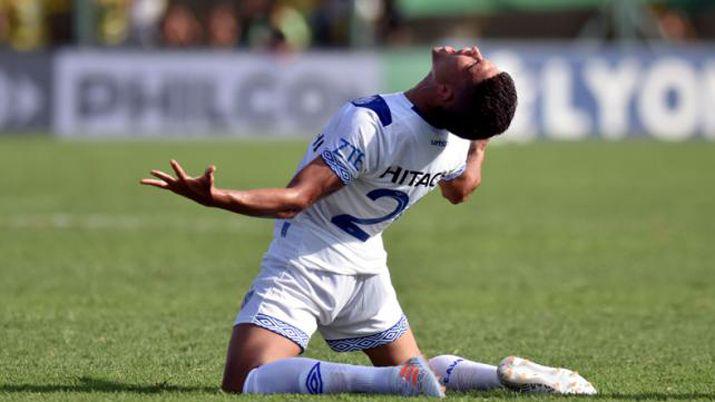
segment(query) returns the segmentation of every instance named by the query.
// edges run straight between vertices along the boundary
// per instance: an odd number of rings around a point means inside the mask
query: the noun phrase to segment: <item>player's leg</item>
[[[534,363],[528,360],[512,356],[506,358],[497,366],[472,361],[458,356],[448,355],[435,356],[430,361],[430,366],[441,379],[443,385],[449,390],[463,391],[474,390],[488,390],[503,387],[522,392],[553,393],[560,394],[582,394],[589,395],[597,393],[595,388],[586,380],[577,373],[568,369],[548,367]]]
[[[467,390],[487,390],[502,387],[497,374],[497,367],[481,363],[473,362],[457,356],[447,355],[440,355],[429,360],[429,364],[445,389],[462,391]],[[409,358],[422,355],[412,332],[409,328],[402,336],[393,342],[375,348],[362,350],[375,366],[387,366],[399,364]]]
[[[432,396],[444,396],[442,388],[427,362],[422,358],[406,319],[402,312],[389,279],[389,274],[351,277],[351,284],[345,287],[341,293],[348,296],[332,322],[322,323],[319,328],[328,345],[335,351],[342,352],[363,350],[377,367],[363,368],[376,373],[385,372],[389,376],[392,386]],[[374,388],[374,384],[368,384],[368,388]],[[384,380],[376,377],[374,381]],[[403,394],[413,395],[403,391]]]
[[[497,366],[474,362],[454,355],[440,355],[429,360],[429,364],[446,389],[459,391],[472,390],[486,390],[503,387],[497,374]],[[408,329],[402,336],[393,342],[375,348],[362,350],[375,366],[386,366],[400,364],[408,358],[421,355],[412,331]]]
[[[422,395],[442,396],[439,385],[425,360],[409,360],[400,366],[386,367],[376,367],[341,364],[296,357],[307,345],[309,339],[316,326],[316,317],[330,315],[334,301],[330,297],[343,295],[339,288],[340,282],[351,278],[296,268],[286,269],[264,266],[248,294],[237,319],[229,349],[223,387],[226,391],[264,394],[275,393],[298,393],[311,394],[356,392],[407,395]]]
[[[353,299],[330,325],[319,328],[331,348],[339,352],[361,350],[368,355],[375,366],[386,366],[398,364],[409,358],[422,355],[399,305],[388,273],[373,276],[363,280]],[[522,360],[505,359],[498,372],[497,366],[476,362],[456,356],[442,355],[429,360],[433,370],[447,389],[456,390],[486,390],[502,387],[502,381],[511,388],[536,390],[534,386],[522,387],[520,382],[525,372],[533,373],[532,382],[547,384],[540,389],[547,389],[551,386],[558,386],[564,381],[554,375],[543,366],[522,363]],[[504,362],[517,362],[512,370],[505,370]],[[402,317],[392,326],[387,328],[387,323],[394,322],[396,317]],[[570,375],[563,378],[575,379]]]
[[[443,386],[448,390],[462,391],[471,390],[487,390],[503,387],[497,374],[497,366],[471,361],[457,356],[449,355],[440,355],[429,360],[429,364]],[[408,356],[417,356],[421,355],[410,329],[404,335],[394,342],[376,348],[364,350],[374,365],[381,366],[399,364]]]
[[[443,385],[449,390],[461,391],[472,390],[488,390],[502,387],[497,371],[497,366],[477,362],[466,359],[462,357],[451,355],[442,355],[433,357],[429,361],[430,365],[440,379]]]
[[[235,326],[229,346],[222,388],[225,392],[267,394],[278,393],[327,394],[352,392],[415,395],[422,393],[420,388],[411,382],[402,381],[401,371],[411,373],[429,372],[429,366],[422,361],[405,362],[402,366],[381,368],[333,363],[304,358],[296,358],[301,349],[292,341],[282,336],[252,324],[240,324]]]
[[[313,302],[303,294],[311,291],[298,274],[272,260],[264,259],[260,271],[247,292],[235,321],[228,348],[222,386],[223,391],[239,393],[244,392],[249,374],[273,362],[296,357],[306,348],[309,340],[317,325],[316,319],[317,311]],[[283,382],[279,381],[272,385],[278,388]],[[275,392],[290,392],[276,388]]]
[[[337,352],[364,351],[375,366],[387,366],[400,364],[411,358],[420,357],[421,353],[394,291],[388,271],[375,275],[365,275],[356,279],[353,289],[344,291],[351,296],[329,325],[319,325],[319,330],[330,347]]]
[[[261,366],[250,371],[243,387],[243,393],[271,394],[277,393],[319,394],[358,393],[386,394],[412,396],[421,395],[443,397],[439,384],[427,363],[422,359],[411,359],[399,366],[377,367],[335,363],[306,358],[289,358],[275,361]]]
[[[411,358],[422,356],[422,354],[418,347],[414,335],[409,327],[404,334],[394,341],[383,345],[368,349],[362,350],[369,358],[374,366],[391,366],[398,365],[403,363]]]
[[[296,357],[300,352],[300,348],[292,341],[282,336],[252,324],[240,324],[235,326],[229,346],[222,388],[225,392],[266,394],[279,393],[325,394],[353,392],[410,395],[426,394],[439,397],[439,389],[424,389],[422,377],[431,374],[429,367],[423,360],[409,360],[398,366],[388,367],[375,367],[341,364]],[[410,381],[404,381],[405,374],[410,377]]]
[[[392,366],[401,364],[410,359],[422,356],[408,322],[402,310],[391,282],[389,270],[380,274],[365,276],[356,280],[351,299],[345,305],[330,325],[318,327],[321,333],[330,347],[338,352],[362,351],[368,356],[374,366]]]
[[[301,352],[300,347],[294,342],[283,336],[253,324],[239,324],[234,326],[228,348],[222,384],[221,388],[225,391],[239,393],[243,391],[244,383],[249,372],[255,368],[277,360],[298,356]]]
[[[319,328],[329,345],[336,351],[347,351],[362,350],[375,366],[388,366],[401,364],[408,359],[422,355],[397,299],[388,274],[374,276],[366,281],[361,290],[361,297],[355,300],[362,308],[348,309],[330,328]],[[429,363],[442,384],[449,390],[486,389],[501,387],[497,372],[497,367],[467,360],[456,356],[442,355],[431,359]],[[394,322],[395,317],[400,317],[396,325],[380,331],[387,323]]]

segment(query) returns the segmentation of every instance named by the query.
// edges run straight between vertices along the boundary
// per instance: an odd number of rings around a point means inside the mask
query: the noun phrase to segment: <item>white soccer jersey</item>
[[[453,179],[464,171],[470,142],[428,124],[419,114],[402,92],[358,99],[346,104],[329,122],[323,131],[311,143],[296,171],[299,171],[319,155],[345,184],[343,188],[317,202],[291,220],[277,220],[273,239],[267,256],[307,268],[351,275],[380,273],[386,269],[386,256],[381,235],[384,229],[421,198],[436,187],[439,181]]]

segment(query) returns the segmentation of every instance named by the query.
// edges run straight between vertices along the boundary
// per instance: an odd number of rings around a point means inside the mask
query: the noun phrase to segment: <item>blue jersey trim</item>
[[[260,313],[255,315],[251,322],[253,324],[283,336],[297,344],[301,349],[301,353],[305,350],[310,338],[307,334],[298,328],[279,319],[265,314]]]
[[[384,331],[371,335],[360,337],[332,340],[325,340],[332,350],[338,352],[348,352],[374,348],[380,346],[393,342],[402,336],[406,332],[409,327],[407,318],[403,315],[394,326]]]
[[[375,95],[370,97],[356,99],[351,102],[354,106],[366,108],[374,111],[377,115],[383,127],[389,126],[392,122],[392,117],[390,109],[386,102],[380,95]]]
[[[324,150],[321,154],[322,158],[325,162],[341,180],[345,185],[349,184],[352,180],[352,176],[347,168],[340,160],[338,160],[332,152],[328,150]]]
[[[445,181],[451,181],[457,178],[463,174],[466,169],[466,164],[462,166],[459,169],[452,173],[443,175],[442,180]]]
[[[324,142],[325,141],[325,137],[324,134],[319,134],[316,138],[314,142],[312,144],[313,152],[317,152],[317,151]]]
[[[432,127],[438,130],[442,130],[444,128],[439,127],[431,122],[430,121],[415,105],[411,109],[423,120]]]

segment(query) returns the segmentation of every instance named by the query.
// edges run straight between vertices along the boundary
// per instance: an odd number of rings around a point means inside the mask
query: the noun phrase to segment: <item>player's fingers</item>
[[[206,169],[205,176],[208,178],[210,186],[213,187],[215,179],[214,178],[214,174],[216,169],[215,165],[211,165]]]
[[[169,187],[169,185],[165,182],[161,180],[149,179],[143,179],[139,182],[142,183],[140,184],[152,186],[165,189]]]
[[[177,180],[175,178],[168,174],[158,170],[153,170],[149,173],[154,176],[166,182],[167,183],[173,183]]]
[[[182,180],[186,180],[189,178],[188,176],[183,169],[179,164],[177,161],[172,159],[170,163],[173,169],[176,173],[179,179]]]

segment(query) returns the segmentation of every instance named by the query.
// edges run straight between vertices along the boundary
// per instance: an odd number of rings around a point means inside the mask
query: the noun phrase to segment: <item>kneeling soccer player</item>
[[[442,46],[432,50],[432,68],[428,76],[407,92],[357,99],[343,106],[311,144],[287,188],[240,191],[215,188],[213,165],[201,177],[189,177],[175,160],[171,162],[177,177],[155,170],[151,174],[158,179],[144,179],[141,183],[166,189],[204,205],[246,215],[276,218],[274,238],[238,314],[229,345],[222,388],[227,392],[325,394],[348,392],[443,396],[443,388],[450,390],[490,389],[504,386],[518,390],[591,395],[597,391],[575,372],[541,366],[516,357],[505,358],[498,367],[444,354],[425,362],[400,306],[390,280],[381,233],[408,208],[438,185],[443,196],[455,204],[465,201],[480,183],[482,164],[488,139],[507,130],[518,102],[512,78],[482,56],[477,47],[458,50]],[[298,357],[318,329],[331,348],[339,352],[363,350],[376,367],[339,364]]]

